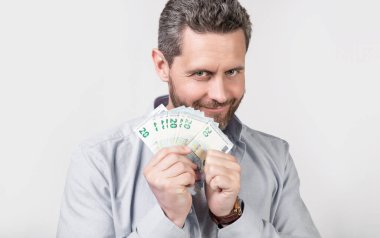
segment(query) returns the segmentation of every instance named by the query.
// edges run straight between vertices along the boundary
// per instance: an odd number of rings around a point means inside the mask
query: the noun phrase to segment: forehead
[[[196,32],[187,27],[182,31],[181,54],[174,59],[188,65],[197,64],[220,64],[224,63],[235,64],[244,64],[246,49],[245,38],[243,30],[239,29],[235,31],[227,33],[215,33],[211,32],[201,33]]]

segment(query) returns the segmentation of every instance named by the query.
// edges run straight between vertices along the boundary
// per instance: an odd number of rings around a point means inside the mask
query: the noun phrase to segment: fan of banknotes
[[[219,129],[218,124],[212,118],[206,117],[203,112],[189,107],[182,106],[171,110],[167,110],[166,107],[161,104],[140,124],[135,129],[135,133],[140,137],[153,153],[155,153],[162,148],[177,145],[187,145],[192,151],[187,157],[197,165],[199,171],[203,171],[203,163],[205,156],[205,152],[210,149],[217,150],[228,153],[234,145],[223,132]]]

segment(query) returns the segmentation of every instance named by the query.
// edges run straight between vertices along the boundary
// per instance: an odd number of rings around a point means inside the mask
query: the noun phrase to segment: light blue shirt
[[[235,117],[231,120],[225,132],[234,144],[231,154],[236,157],[241,167],[241,187],[239,196],[244,202],[244,211],[241,217],[232,224],[220,229],[213,223],[209,216],[206,199],[203,191],[193,196],[193,206],[182,229],[178,227],[166,217],[149,187],[143,175],[143,168],[153,156],[149,150],[133,131],[134,128],[144,117],[130,121],[111,131],[81,144],[74,152],[68,174],[62,204],[57,234],[58,238],[79,238],[84,237],[99,238],[124,237],[161,238],[204,237],[211,238],[218,237],[223,238],[274,237],[301,237],[316,238],[320,236],[300,196],[299,189],[299,180],[295,166],[289,152],[288,143],[278,138],[251,129],[242,123]],[[156,99],[155,106],[168,101],[166,96]]]

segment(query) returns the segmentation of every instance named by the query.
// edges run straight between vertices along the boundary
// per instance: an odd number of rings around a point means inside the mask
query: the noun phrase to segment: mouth
[[[210,107],[201,107],[201,111],[205,112],[207,114],[219,114],[227,111],[229,107],[229,105],[224,105],[226,106]]]

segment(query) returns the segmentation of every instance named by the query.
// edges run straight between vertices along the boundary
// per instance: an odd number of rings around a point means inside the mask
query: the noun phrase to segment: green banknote
[[[211,118],[205,116],[203,112],[189,107],[179,107],[171,110],[167,110],[164,105],[160,105],[141,122],[134,130],[137,135],[148,147],[153,153],[157,153],[162,148],[178,145],[187,145],[192,151],[187,157],[197,165],[197,169],[200,174],[203,174],[203,168],[206,152],[209,150],[218,150],[227,153],[232,149],[233,144],[223,132],[219,129],[218,124]],[[196,188],[191,191],[193,193],[203,187],[203,180],[197,182]]]

